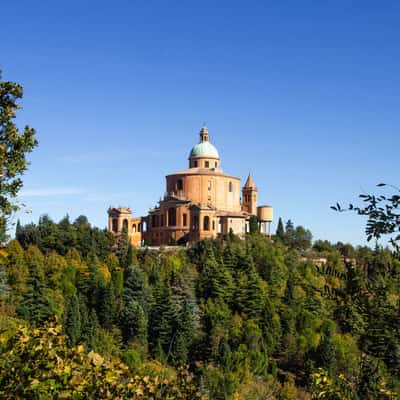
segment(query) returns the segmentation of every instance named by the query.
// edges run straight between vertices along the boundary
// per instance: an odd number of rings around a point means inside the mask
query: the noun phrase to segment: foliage
[[[23,89],[21,85],[13,82],[3,81],[0,69],[0,243],[4,243],[6,236],[7,222],[11,214],[19,208],[16,202],[16,197],[23,184],[21,176],[27,169],[28,163],[26,155],[33,150],[37,143],[34,129],[26,125],[21,132],[15,122],[17,110],[21,108],[17,101],[23,98]]]
[[[180,368],[173,374],[158,364],[147,366],[148,374],[134,374],[129,371],[128,367],[118,359],[103,357],[94,351],[87,353],[83,344],[73,347],[67,347],[67,338],[62,335],[62,326],[49,323],[40,328],[30,329],[26,327],[20,327],[10,339],[1,342],[2,356],[0,360],[0,394],[2,398],[25,399],[42,399],[46,398],[75,399],[99,398],[104,399],[142,399],[146,398],[159,399],[205,399],[193,383],[193,376],[184,368]]]
[[[360,194],[359,197],[363,202],[364,206],[355,206],[350,203],[347,209],[343,209],[339,203],[330,207],[336,211],[351,211],[356,213],[359,215],[367,217],[365,232],[369,242],[372,238],[379,239],[384,235],[389,235],[391,244],[399,251],[400,235],[400,216],[399,212],[400,204],[400,189],[396,186],[380,183],[377,186],[381,188],[384,187],[393,191],[389,194],[373,195],[375,194]]]
[[[187,249],[137,249],[130,251],[126,240],[111,246],[105,233],[92,227],[84,216],[71,223],[65,218],[57,224],[43,216],[38,225],[18,226],[18,235],[23,245],[16,240],[9,243],[0,276],[0,337],[3,342],[2,359],[22,369],[23,362],[33,378],[21,378],[28,397],[39,398],[42,390],[66,391],[73,399],[72,375],[62,381],[47,372],[48,353],[37,352],[36,367],[16,356],[27,357],[15,335],[18,326],[23,323],[29,345],[44,335],[48,339],[49,322],[55,317],[64,325],[53,336],[61,341],[62,352],[56,354],[69,365],[73,362],[83,366],[76,367],[76,374],[83,378],[85,393],[106,398],[110,393],[123,399],[127,392],[107,381],[108,367],[118,372],[123,381],[132,383],[132,389],[146,392],[145,377],[155,387],[171,390],[171,398],[182,398],[188,384],[181,374],[187,374],[192,389],[213,399],[275,399],[346,398],[350,387],[353,400],[383,398],[389,392],[394,399],[399,391],[400,343],[399,325],[400,305],[400,259],[387,249],[359,247],[341,243],[317,242],[310,248],[311,233],[289,222],[284,230],[282,239],[269,240],[258,234],[249,234],[242,240],[233,235],[225,241],[207,240],[199,242]],[[90,359],[95,353],[103,361],[99,371]],[[5,379],[0,385],[1,390],[12,390]],[[36,394],[30,383],[35,379],[39,381]],[[166,378],[170,384],[156,386]],[[320,260],[326,260],[326,264],[315,266]],[[74,353],[83,344],[81,354]],[[89,372],[98,378],[85,377]],[[122,369],[120,360],[127,364]]]

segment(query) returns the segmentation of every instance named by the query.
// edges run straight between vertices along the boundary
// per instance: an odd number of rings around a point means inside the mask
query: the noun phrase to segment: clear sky
[[[30,157],[32,164],[24,178],[25,184],[21,199],[32,212],[19,214],[22,222],[36,221],[41,214],[47,213],[56,221],[68,213],[72,219],[83,213],[97,226],[106,227],[108,205],[130,206],[135,214],[144,215],[164,193],[166,174],[186,167],[189,149],[198,141],[198,131],[206,120],[212,142],[219,150],[224,170],[245,179],[250,170],[259,189],[259,202],[274,205],[275,214],[311,229],[316,238],[364,243],[363,222],[359,217],[334,213],[329,207],[337,201],[344,203],[355,200],[359,193],[373,191],[380,181],[399,185],[400,113],[400,1],[174,1],[19,1],[2,2],[0,30],[0,63],[4,79],[21,82],[25,88],[24,108],[17,117],[20,125],[28,123],[37,130],[40,144]]]

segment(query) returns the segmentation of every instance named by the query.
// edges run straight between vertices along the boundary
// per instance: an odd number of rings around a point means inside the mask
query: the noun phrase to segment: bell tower
[[[242,210],[247,212],[252,215],[257,215],[257,188],[251,175],[249,174],[245,184],[242,190]]]
[[[108,230],[115,235],[120,235],[125,229],[129,236],[130,232],[130,224],[132,216],[132,209],[125,207],[111,208],[111,206],[108,210]]]

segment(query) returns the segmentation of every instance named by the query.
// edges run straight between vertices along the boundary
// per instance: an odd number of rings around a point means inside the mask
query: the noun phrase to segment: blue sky
[[[25,90],[23,109],[17,118],[20,125],[28,123],[37,130],[40,144],[30,157],[32,163],[24,178],[25,185],[20,198],[32,212],[18,215],[23,222],[35,221],[46,212],[56,221],[68,213],[72,219],[83,213],[96,225],[104,227],[107,221],[106,210],[109,205],[126,205],[142,216],[163,194],[166,174],[186,167],[188,151],[198,140],[198,131],[206,120],[212,141],[219,150],[224,170],[245,179],[250,170],[259,189],[259,202],[274,205],[275,214],[311,229],[316,238],[364,243],[363,220],[354,215],[336,214],[328,208],[337,201],[344,203],[355,200],[359,193],[374,191],[376,184],[382,181],[399,185],[400,105],[400,3],[396,1],[161,1],[40,1],[5,2],[0,9],[4,17],[0,25],[0,63],[4,79],[21,82]]]

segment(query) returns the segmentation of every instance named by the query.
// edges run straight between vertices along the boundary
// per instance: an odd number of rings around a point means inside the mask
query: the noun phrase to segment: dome
[[[203,141],[195,145],[192,149],[189,155],[189,158],[196,157],[214,158],[219,159],[219,155],[217,150],[211,143],[207,141]]]

